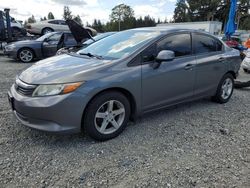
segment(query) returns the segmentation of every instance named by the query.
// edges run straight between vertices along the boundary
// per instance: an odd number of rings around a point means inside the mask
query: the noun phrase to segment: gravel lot
[[[144,116],[135,123],[131,123],[119,137],[106,142],[96,142],[82,134],[70,135],[54,135],[32,130],[21,125],[13,116],[7,101],[6,94],[14,80],[15,75],[30,64],[18,63],[1,56],[0,61],[0,179],[0,187],[122,187],[228,187],[250,187],[250,95],[250,89],[235,90],[233,97],[229,103],[222,105],[213,103],[206,99],[155,112]]]

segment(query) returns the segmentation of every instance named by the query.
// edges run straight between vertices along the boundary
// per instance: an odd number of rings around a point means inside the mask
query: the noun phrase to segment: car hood
[[[31,40],[25,40],[23,41],[19,41],[11,43],[8,45],[14,44],[15,45],[19,45],[17,46],[21,45],[34,44],[41,43],[41,41]]]
[[[86,81],[88,74],[92,71],[104,66],[110,65],[111,61],[109,60],[100,60],[93,58],[84,57],[76,55],[72,56],[72,55],[65,54],[63,55],[55,56],[38,62],[22,72],[19,76],[19,79],[29,84],[53,84],[66,83],[82,81]]]
[[[83,40],[91,39],[93,37],[89,34],[88,30],[83,27],[75,21],[73,20],[66,20],[66,22],[72,34],[77,42],[78,43],[82,43]]]

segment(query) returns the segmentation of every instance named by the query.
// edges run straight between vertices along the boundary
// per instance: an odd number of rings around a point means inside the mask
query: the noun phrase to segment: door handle
[[[224,61],[226,59],[223,57],[221,57],[217,60],[220,62]]]
[[[193,68],[194,66],[194,64],[187,64],[184,68],[185,70],[189,70]]]

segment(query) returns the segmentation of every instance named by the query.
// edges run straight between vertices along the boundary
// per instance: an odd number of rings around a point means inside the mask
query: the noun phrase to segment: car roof
[[[176,32],[186,31],[191,32],[197,32],[205,34],[207,34],[211,35],[210,33],[202,30],[189,29],[181,28],[177,28],[173,26],[160,26],[158,27],[144,27],[132,29],[132,30],[145,31],[157,31],[163,33],[161,34]]]

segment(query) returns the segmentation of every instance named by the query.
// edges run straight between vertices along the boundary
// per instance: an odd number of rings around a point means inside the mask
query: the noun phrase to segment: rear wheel
[[[42,31],[42,35],[44,35],[48,33],[53,32],[53,29],[51,28],[44,28]]]
[[[244,72],[248,73],[248,69],[244,69],[243,68]]]
[[[34,57],[34,53],[31,49],[27,48],[22,48],[24,49],[19,50],[18,54],[18,58],[23,62],[25,63],[29,63],[29,62],[33,61]]]
[[[211,98],[216,102],[220,103],[224,103],[228,102],[231,97],[233,93],[234,85],[234,78],[232,74],[228,73],[224,75],[219,84],[217,90],[216,95]]]
[[[87,107],[86,112],[84,118],[84,128],[89,136],[95,139],[100,141],[104,141],[115,137],[119,135],[124,129],[129,119],[130,113],[130,105],[128,99],[120,92],[113,91],[111,92],[106,92],[99,95],[94,98]]]

